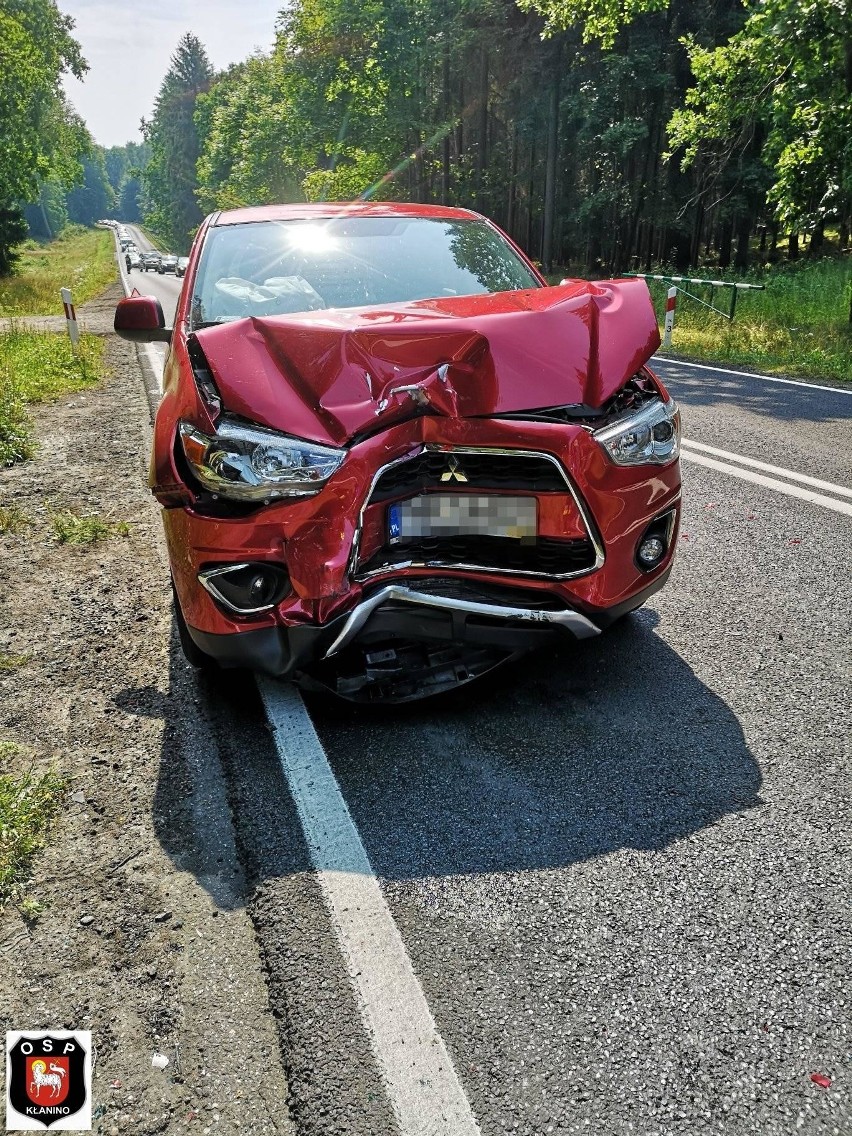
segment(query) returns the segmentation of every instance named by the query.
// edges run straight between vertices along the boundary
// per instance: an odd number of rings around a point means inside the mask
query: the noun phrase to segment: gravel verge
[[[94,1132],[148,1134],[190,1131],[265,1134],[292,1133],[279,1041],[246,904],[249,898],[235,849],[218,757],[219,740],[194,676],[183,663],[172,627],[167,566],[156,507],[143,482],[149,446],[148,413],[135,348],[111,336],[107,342],[107,377],[100,386],[37,409],[34,416],[39,452],[34,460],[0,472],[0,506],[15,506],[31,520],[19,532],[0,534],[0,652],[26,661],[0,673],[0,739],[22,746],[20,766],[55,767],[67,781],[67,794],[28,891],[44,905],[41,916],[28,920],[11,907],[0,918],[0,979],[7,1029],[71,1028],[92,1030],[95,1053],[93,1096]],[[49,515],[67,509],[130,525],[130,534],[83,546],[58,543]],[[80,312],[84,326],[105,328],[121,290],[117,285]],[[155,1051],[170,1058],[166,1070],[151,1067]]]

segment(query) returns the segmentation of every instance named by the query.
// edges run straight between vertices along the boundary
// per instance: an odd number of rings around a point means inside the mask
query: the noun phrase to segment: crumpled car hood
[[[599,407],[626,382],[660,345],[657,322],[645,281],[639,279],[596,283],[582,281],[534,290],[434,299],[371,308],[337,309],[283,316],[245,319],[200,330],[196,334],[226,408],[232,414],[308,440],[343,445],[355,437],[425,413],[455,418],[490,416],[571,404]]]

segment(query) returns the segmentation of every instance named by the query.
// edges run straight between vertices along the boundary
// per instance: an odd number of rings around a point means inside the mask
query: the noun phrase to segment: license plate
[[[451,495],[425,494],[411,499],[393,504],[388,508],[388,531],[390,544],[404,540],[428,537],[476,536],[492,536],[516,539],[535,537],[537,533],[537,503],[535,497],[519,497],[458,494]]]

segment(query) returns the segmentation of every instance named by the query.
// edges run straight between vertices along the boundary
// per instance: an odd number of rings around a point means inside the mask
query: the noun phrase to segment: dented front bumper
[[[512,654],[557,633],[581,638],[598,632],[615,617],[639,605],[666,580],[671,564],[680,508],[680,476],[677,460],[663,467],[614,467],[585,426],[549,423],[424,417],[404,422],[351,447],[343,464],[317,496],[303,501],[270,504],[249,516],[211,516],[190,505],[163,510],[175,586],[190,634],[202,650],[226,666],[248,666],[276,675],[290,674],[341,656],[354,645],[413,640],[475,644]],[[387,520],[389,506],[418,492],[468,493],[490,491],[535,499],[538,536],[508,557],[493,540],[399,545],[389,540]],[[275,565],[288,573],[289,591],[267,611],[239,615],[198,583],[205,572],[236,564]],[[637,564],[636,549],[644,533],[662,517],[668,546],[664,558],[648,573]],[[470,485],[479,476],[492,485]]]

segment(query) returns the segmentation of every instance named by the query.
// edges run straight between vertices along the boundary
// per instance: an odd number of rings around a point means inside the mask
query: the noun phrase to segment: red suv
[[[595,636],[662,587],[671,569],[680,511],[679,418],[676,406],[646,363],[660,342],[647,286],[641,280],[547,283],[520,250],[491,221],[465,210],[406,204],[356,202],[247,208],[214,214],[203,223],[193,246],[173,329],[167,329],[158,300],[134,295],[117,306],[115,330],[130,339],[171,341],[156,424],[149,485],[163,508],[181,640],[192,664],[250,668],[323,686],[350,699],[404,701],[456,687],[550,638]]]

